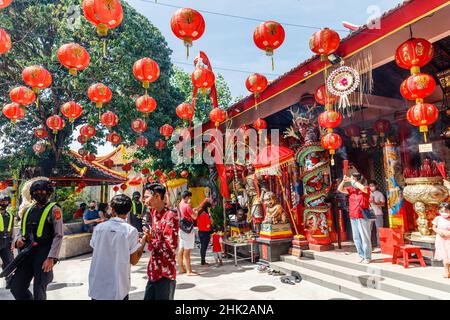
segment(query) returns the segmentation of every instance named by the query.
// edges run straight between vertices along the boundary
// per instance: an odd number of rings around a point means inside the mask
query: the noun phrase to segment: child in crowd
[[[223,265],[222,257],[223,247],[223,234],[222,230],[219,226],[214,233],[212,235],[212,243],[213,253],[215,261],[215,263],[221,266]]]
[[[444,278],[450,278],[450,203],[444,202],[439,205],[439,211],[440,215],[435,218],[432,223],[433,225],[433,230],[436,234],[435,249],[436,247],[435,256],[435,260],[443,260],[444,268]]]

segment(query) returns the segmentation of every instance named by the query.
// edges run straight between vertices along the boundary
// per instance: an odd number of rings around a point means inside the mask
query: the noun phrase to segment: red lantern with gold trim
[[[108,159],[104,161],[103,164],[106,167],[110,169],[114,166],[114,161],[110,159]]]
[[[338,100],[338,97],[329,93],[326,87],[326,85],[323,85],[316,89],[315,94],[315,99],[318,104],[321,105],[325,106],[326,110],[331,110],[332,105]]]
[[[165,141],[161,139],[158,139],[155,143],[155,145],[156,149],[160,151],[164,149],[166,145]]]
[[[119,190],[120,189],[119,186],[114,186],[112,189],[113,191],[117,193]]]
[[[4,9],[8,7],[12,2],[14,0],[0,0],[0,9]]]
[[[12,46],[12,44],[10,36],[4,29],[0,28],[0,55],[3,54],[5,54],[11,50]]]
[[[89,162],[92,162],[96,160],[96,156],[94,154],[90,153],[88,153],[88,154],[84,156],[84,159]]]
[[[260,135],[262,132],[262,130],[267,129],[267,123],[264,119],[258,118],[254,123],[253,121],[253,126],[255,130],[257,130]]]
[[[113,133],[109,133],[107,137],[107,141],[114,145],[120,144],[122,140],[120,136],[120,135],[115,132],[111,132]]]
[[[97,27],[97,33],[101,36],[106,36],[109,29],[117,28],[121,23],[124,17],[122,8],[121,4],[119,0],[83,0],[82,5],[84,15],[87,20],[91,23]]]
[[[335,154],[335,150],[339,149],[342,145],[342,139],[340,135],[336,133],[328,133],[321,138],[321,144],[324,148],[328,150],[331,156],[331,165],[334,165],[334,160],[333,155]]]
[[[101,118],[101,123],[109,129],[110,129],[118,124],[118,116],[114,113],[110,111],[109,111],[102,114],[100,120]]]
[[[77,137],[77,141],[81,144],[83,144],[87,143],[87,139],[88,141],[87,137],[80,135]]]
[[[44,152],[46,148],[46,147],[45,143],[40,142],[36,142],[38,143],[35,143],[32,147],[33,150],[36,155],[38,155]]]
[[[267,21],[262,23],[255,29],[253,37],[254,42],[256,46],[260,49],[265,51],[268,56],[272,57],[272,70],[274,70],[274,63],[273,56],[274,50],[280,47],[283,43],[285,39],[285,33],[284,29],[280,23],[273,21]]]
[[[147,125],[145,121],[139,118],[137,119],[132,121],[131,126],[132,130],[136,132],[137,133],[141,133],[147,130]]]
[[[420,38],[413,38],[406,41],[399,46],[396,51],[395,60],[398,66],[405,69],[411,70],[411,74],[416,74],[420,72],[420,68],[424,66],[429,63],[432,59],[434,54],[434,49],[432,44],[428,40]]]
[[[6,190],[4,189],[8,188],[8,183],[4,181],[0,181],[0,191],[2,190]]]
[[[127,164],[122,165],[122,170],[126,172],[128,172],[132,170],[132,165],[131,163],[127,163]]]
[[[49,87],[52,83],[52,77],[50,73],[46,69],[41,66],[36,65],[34,66],[30,66],[25,68],[22,72],[22,77],[24,82],[31,87],[36,94],[41,90]]]
[[[147,95],[143,95],[136,100],[136,106],[137,110],[147,115],[155,110],[157,106],[157,103],[155,99]]]
[[[402,82],[400,89],[400,92],[405,99],[410,100],[416,100],[416,103],[423,102],[423,99],[431,95],[434,91],[436,87],[436,83],[434,77],[425,73],[418,73],[413,75],[412,75]]]
[[[342,120],[342,115],[338,112],[333,110],[329,110],[320,114],[318,118],[318,122],[321,127],[328,129],[328,132],[333,132],[333,129],[337,127],[341,124]]]
[[[102,108],[103,104],[109,102],[112,98],[112,92],[109,87],[105,85],[100,83],[95,83],[97,84],[94,84],[89,87],[87,92],[88,96],[91,101],[96,103],[96,107],[98,108]]]
[[[80,135],[85,136],[88,140],[96,135],[96,130],[94,126],[90,125],[85,125],[80,128]]]
[[[211,121],[214,123],[216,128],[220,126],[219,125],[227,119],[227,115],[225,111],[219,108],[213,108],[210,112],[209,116]]]
[[[208,90],[214,85],[215,81],[215,76],[213,72],[209,69],[207,68],[197,67],[191,75],[191,79],[194,87],[201,90],[205,94],[207,89]]]
[[[181,177],[184,178],[188,178],[189,174],[190,173],[186,170],[183,170],[180,174]]]
[[[35,102],[36,98],[36,96],[34,92],[28,88],[24,86],[20,86],[12,89],[9,94],[12,101],[19,104],[23,106],[26,106],[31,104]]]
[[[148,90],[150,83],[155,82],[159,78],[160,74],[160,69],[158,64],[153,60],[149,58],[142,58],[134,63],[133,68],[133,72],[136,79],[142,82],[144,88]]]
[[[257,73],[255,73],[251,75],[246,79],[246,86],[247,90],[254,94],[256,99],[268,86],[268,81],[266,77],[264,75]]]
[[[148,168],[144,168],[142,169],[141,170],[141,174],[146,175],[150,174],[150,169]]]
[[[70,120],[68,121],[72,123],[73,123],[75,119],[76,119],[81,116],[83,110],[81,106],[82,105],[80,105],[73,101],[65,103],[61,107],[61,113]]]
[[[135,140],[137,146],[141,148],[143,148],[147,146],[148,144],[148,139],[144,136],[139,136],[136,140],[136,142]]]
[[[391,123],[388,120],[384,119],[380,119],[375,122],[373,127],[375,131],[379,133],[381,137],[384,137],[386,133],[390,128],[391,127]]]
[[[46,123],[48,127],[52,130],[54,135],[55,135],[61,130],[65,127],[65,121],[58,115],[54,115],[47,118]]]
[[[123,183],[125,184],[121,184],[120,186],[120,190],[121,188],[124,192],[128,187],[127,184]]]
[[[193,9],[189,8],[181,8],[173,14],[170,23],[172,31],[176,37],[184,41],[185,46],[187,51],[187,57],[189,57],[189,48],[192,47],[193,41],[197,40],[204,34],[205,28],[205,22],[203,16],[197,11]]]
[[[336,52],[339,47],[340,43],[340,37],[338,33],[334,30],[327,28],[321,30],[314,33],[311,37],[309,42],[311,51],[321,56],[321,61],[328,61],[328,55]]]
[[[160,127],[160,134],[165,137],[166,140],[170,139],[169,138],[173,133],[174,129],[171,125],[167,124],[164,124],[164,125]]]
[[[179,105],[178,105],[176,109],[176,113],[178,117],[185,121],[189,121],[193,119],[194,113],[193,106],[187,103],[183,103]]]
[[[15,103],[11,103],[5,105],[2,110],[3,113],[11,122],[13,124],[18,120],[23,119],[25,116],[25,111],[21,108],[19,104]]]
[[[169,178],[174,179],[177,177],[177,172],[173,170],[168,173]]]
[[[41,128],[36,128],[34,131],[34,133],[35,137],[39,139],[43,139],[48,137],[48,134],[45,128],[39,127]]]
[[[90,56],[86,49],[80,45],[76,43],[69,43],[61,46],[57,51],[57,56],[62,65],[68,68],[71,75],[76,76],[78,71],[85,70],[83,69],[87,68],[90,62]]]
[[[409,123],[420,128],[420,132],[424,133],[424,141],[427,142],[426,132],[428,132],[428,126],[436,122],[439,116],[439,110],[435,105],[426,103],[419,102],[408,110],[406,117]]]

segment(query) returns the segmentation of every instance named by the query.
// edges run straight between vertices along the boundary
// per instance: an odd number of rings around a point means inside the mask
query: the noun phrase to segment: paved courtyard
[[[222,299],[239,299],[272,300],[279,299],[300,300],[355,299],[347,295],[304,281],[297,285],[282,284],[279,277],[257,272],[255,265],[244,261],[240,262],[238,267],[234,267],[234,262],[230,259],[225,260],[223,266],[219,267],[212,266],[206,267],[201,267],[197,249],[193,254],[193,260],[194,270],[201,274],[197,276],[178,275],[175,296],[175,300]],[[91,254],[82,256],[63,261],[56,265],[54,282],[48,286],[48,300],[88,300],[88,275],[91,259]],[[144,254],[140,262],[137,266],[132,267],[132,286],[129,299],[136,300],[143,299],[147,276],[146,271],[148,259],[148,254]],[[0,279],[0,300],[7,300],[14,299],[9,291],[5,289],[4,279]],[[214,261],[211,256],[210,262]]]

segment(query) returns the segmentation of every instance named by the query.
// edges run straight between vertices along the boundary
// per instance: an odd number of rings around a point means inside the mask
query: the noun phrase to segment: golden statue
[[[263,196],[263,201],[265,206],[266,214],[263,223],[267,223],[273,225],[282,223],[283,224],[287,223],[287,217],[286,213],[281,205],[277,201],[274,192],[265,192]]]

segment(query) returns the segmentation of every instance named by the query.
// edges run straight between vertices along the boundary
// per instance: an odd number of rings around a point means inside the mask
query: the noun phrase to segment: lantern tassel
[[[189,58],[189,46],[186,46],[186,47],[187,61]]]
[[[77,79],[75,76],[73,79],[73,87],[76,91],[77,87]]]
[[[259,109],[258,108],[258,103],[257,96],[258,95],[254,94],[255,104],[255,110]]]
[[[107,42],[106,37],[103,42],[103,58],[106,58],[106,54]]]
[[[424,140],[425,143],[427,143],[427,137],[426,132],[423,132]]]
[[[36,101],[36,108],[39,109],[39,97],[37,94]]]
[[[276,70],[275,69],[274,59],[273,54],[271,58],[272,62],[272,71]]]

